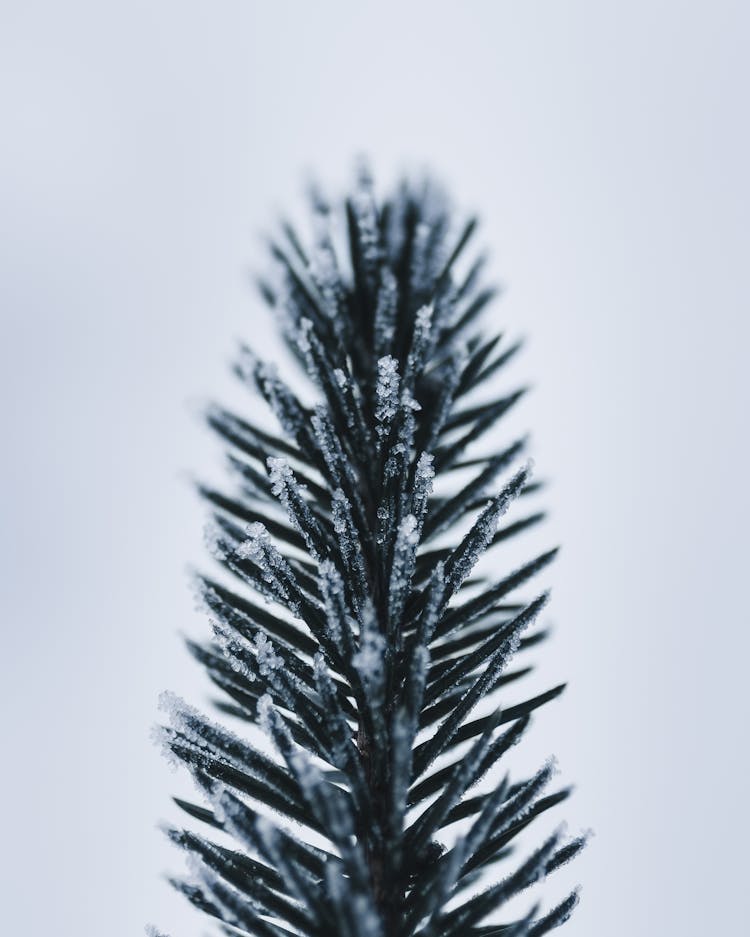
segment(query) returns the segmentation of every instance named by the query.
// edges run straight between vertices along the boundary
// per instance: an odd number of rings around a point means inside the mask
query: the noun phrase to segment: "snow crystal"
[[[341,488],[337,488],[334,492],[332,502],[333,523],[335,532],[340,535],[344,535],[348,534],[348,523],[349,503]],[[342,550],[348,551],[345,543],[342,543]]]
[[[419,536],[417,530],[417,522],[416,517],[412,514],[408,514],[401,522],[399,526],[399,537],[404,543],[415,544],[419,542]]]
[[[397,442],[390,450],[384,469],[385,479],[393,477],[404,479],[407,469],[414,438],[415,422],[414,412],[420,409],[420,405],[416,401],[408,388],[404,388],[400,401],[400,419]]]
[[[376,428],[377,434],[381,437],[388,435],[391,423],[398,410],[398,403],[400,380],[397,361],[392,355],[386,355],[378,360],[378,372],[376,390],[376,396],[377,400],[375,414],[379,424]]]
[[[294,582],[292,570],[278,549],[273,543],[265,526],[259,522],[254,522],[245,529],[249,537],[234,551],[239,558],[251,560],[259,569],[263,581],[268,584],[269,590],[267,594],[255,584],[264,595],[285,603],[292,613],[297,615],[299,611],[298,603],[290,598],[287,583]]]
[[[307,489],[299,483],[287,461],[282,458],[269,457],[266,461],[273,493],[285,508],[290,521],[303,537],[308,550],[313,557],[317,558],[318,545],[323,536],[320,524],[312,512],[304,495]]]
[[[427,510],[429,497],[432,492],[435,473],[433,466],[434,456],[424,451],[419,457],[415,468],[414,487],[412,494],[412,509],[418,521],[420,531]]]
[[[248,537],[244,542],[237,547],[236,554],[243,559],[250,559],[256,562],[262,561],[264,557],[264,545],[269,542],[269,536],[267,531],[261,522],[256,522],[249,525],[246,530]]]
[[[335,532],[337,536],[339,552],[350,570],[357,578],[358,583],[364,590],[367,580],[366,569],[362,552],[359,548],[359,536],[353,520],[351,504],[342,489],[338,488],[334,492],[332,499],[332,519]]]
[[[259,671],[262,676],[267,676],[280,667],[282,662],[275,650],[271,641],[261,631],[255,635],[254,642],[257,656]]]
[[[200,769],[206,759],[218,759],[240,770],[246,770],[248,763],[255,764],[260,756],[244,741],[235,734],[222,726],[204,717],[173,694],[165,692],[160,699],[160,707],[168,711],[175,732],[180,736],[174,740],[181,748],[186,750],[183,760],[205,793],[205,782],[201,780]],[[162,737],[169,740],[172,735],[172,730],[167,729],[162,732]]]
[[[247,660],[250,656],[251,645],[246,638],[227,624],[209,619],[215,637],[225,657],[234,671],[238,673],[250,682],[255,681],[256,675],[248,664]]]
[[[341,475],[338,464],[341,459],[341,452],[336,439],[325,408],[321,403],[315,407],[311,420],[319,450],[335,482],[339,480]]]
[[[293,474],[288,462],[285,458],[267,457],[267,465],[273,494],[285,503],[287,498],[286,490],[288,485],[294,481]]]
[[[393,499],[389,498],[387,504],[382,504],[377,508],[376,515],[378,523],[376,529],[376,542],[380,545],[384,544],[388,538],[392,526],[390,521],[393,505]]]
[[[401,403],[404,408],[416,412],[422,410],[421,406],[410,391],[405,391],[402,397]]]
[[[429,485],[429,490],[432,491],[432,480],[434,479],[435,473],[433,466],[434,456],[424,451],[419,458],[416,466],[415,479]]]
[[[355,538],[355,533],[351,516],[351,506],[342,489],[338,488],[334,491],[332,502],[332,518],[334,530],[338,537],[339,548],[344,561],[350,556]]]
[[[343,587],[343,583],[334,563],[328,559],[319,564],[319,571],[321,578],[321,586],[324,587],[324,592],[333,595],[342,593]]]

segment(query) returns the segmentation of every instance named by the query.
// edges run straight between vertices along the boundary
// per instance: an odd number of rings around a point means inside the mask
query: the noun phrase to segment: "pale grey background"
[[[153,828],[184,780],[169,773],[148,741],[158,691],[168,685],[203,703],[207,688],[179,645],[177,630],[202,631],[185,579],[185,565],[201,560],[202,514],[180,472],[215,472],[220,458],[187,406],[205,394],[244,401],[224,373],[236,336],[273,347],[245,274],[276,207],[298,203],[305,169],[343,185],[356,152],[368,152],[384,185],[400,165],[430,164],[451,185],[461,204],[481,209],[497,275],[510,287],[497,320],[532,339],[516,373],[537,383],[521,415],[534,432],[539,470],[554,479],[547,542],[562,539],[566,548],[554,577],[555,640],[539,655],[544,682],[569,677],[572,688],[538,721],[530,751],[557,752],[565,777],[578,781],[570,827],[593,826],[599,836],[565,880],[584,883],[584,900],[569,937],[740,934],[748,863],[746,663],[750,646],[745,596],[748,528],[747,323],[749,16],[744,2],[461,2],[3,2],[1,23],[2,456],[3,701],[1,930],[9,934],[126,937],[150,920],[179,937],[195,937],[206,929],[158,877],[181,862]]]

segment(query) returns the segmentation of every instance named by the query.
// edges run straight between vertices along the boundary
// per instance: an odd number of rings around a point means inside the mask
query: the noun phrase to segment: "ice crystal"
[[[265,562],[265,553],[264,546],[270,546],[270,539],[266,530],[260,522],[255,522],[247,528],[248,537],[237,549],[237,555],[243,559],[251,559],[260,563]]]
[[[339,444],[327,414],[326,408],[319,404],[315,409],[311,418],[311,422],[319,450],[333,479],[339,485],[341,478],[341,467],[344,460],[343,452]]]
[[[294,480],[292,471],[286,459],[270,457],[266,460],[269,471],[269,477],[272,488],[272,493],[284,503],[288,502],[288,487]]]
[[[344,556],[348,555],[352,545],[349,536],[349,504],[341,488],[337,488],[334,492],[332,502],[332,515],[334,531],[338,534],[341,539],[339,541]]]
[[[433,465],[435,457],[430,453],[422,452],[418,459],[416,464],[412,497],[412,509],[420,529],[425,515],[433,488],[433,481],[435,474]]]
[[[378,360],[378,372],[376,392],[377,403],[375,413],[377,422],[376,429],[378,436],[382,438],[388,435],[391,423],[397,412],[398,408],[400,379],[397,360],[390,355],[387,355]]]
[[[259,570],[263,581],[268,587],[264,594],[279,601],[286,603],[295,614],[299,614],[299,604],[290,594],[289,584],[294,581],[294,576],[289,565],[271,539],[266,527],[261,522],[255,522],[246,527],[247,538],[236,548],[236,555],[241,559],[251,560]]]
[[[280,659],[273,649],[273,645],[263,633],[259,631],[254,640],[260,674],[265,676],[274,671],[281,665]]]
[[[249,665],[248,661],[252,652],[252,644],[225,623],[210,619],[209,621],[216,639],[231,667],[246,679],[251,682],[256,679],[255,672]]]

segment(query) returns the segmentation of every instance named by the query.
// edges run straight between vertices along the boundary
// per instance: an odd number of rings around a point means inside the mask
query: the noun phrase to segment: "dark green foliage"
[[[176,801],[206,831],[170,830],[171,839],[192,856],[192,879],[174,883],[195,906],[218,919],[227,933],[321,937],[539,937],[568,919],[577,898],[572,894],[546,914],[536,909],[502,920],[506,903],[578,853],[584,841],[555,834],[517,857],[515,837],[569,793],[549,789],[553,771],[548,763],[530,778],[511,779],[504,762],[529,725],[530,715],[563,688],[505,703],[530,667],[510,667],[513,656],[544,637],[534,626],[547,594],[521,598],[518,593],[555,557],[552,550],[491,581],[470,577],[482,553],[544,519],[517,509],[534,486],[524,465],[525,438],[484,456],[466,455],[522,396],[520,389],[482,403],[467,397],[498,374],[519,347],[480,330],[480,316],[494,292],[481,286],[481,260],[457,275],[476,222],[452,236],[452,216],[433,188],[404,185],[393,199],[378,205],[364,173],[343,212],[346,250],[335,250],[331,208],[315,196],[316,236],[310,254],[287,224],[271,250],[280,271],[278,287],[263,283],[262,294],[277,316],[290,350],[313,383],[317,404],[310,406],[270,367],[243,349],[235,371],[267,402],[280,428],[272,432],[216,406],[207,419],[230,449],[230,463],[238,483],[232,495],[201,486],[201,493],[215,514],[214,552],[224,572],[199,582],[215,630],[211,643],[188,645],[223,694],[219,710],[245,721],[246,731],[236,735],[171,697],[166,699],[171,724],[161,730],[164,746],[191,771],[207,805]],[[450,495],[433,495],[433,478],[459,471],[469,480],[447,486]],[[259,723],[270,741],[263,745],[253,725]]]

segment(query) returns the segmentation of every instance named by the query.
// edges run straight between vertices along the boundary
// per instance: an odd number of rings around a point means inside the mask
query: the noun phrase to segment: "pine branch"
[[[170,695],[163,700],[170,720],[158,733],[166,752],[191,772],[205,803],[175,802],[210,835],[170,828],[167,835],[189,855],[192,879],[173,882],[193,905],[219,921],[227,934],[324,937],[539,937],[567,920],[578,898],[574,893],[544,914],[535,903],[523,917],[507,919],[506,904],[578,854],[585,840],[554,834],[498,879],[494,866],[508,863],[518,838],[534,821],[568,797],[568,789],[549,793],[551,762],[530,778],[512,780],[506,763],[536,710],[560,694],[562,686],[515,703],[510,694],[531,668],[509,666],[517,653],[537,645],[546,632],[532,627],[548,600],[545,592],[532,599],[521,591],[556,555],[553,549],[487,583],[476,567],[485,553],[543,520],[543,512],[519,513],[518,501],[539,489],[523,459],[528,440],[517,440],[484,457],[474,451],[523,395],[523,387],[483,401],[481,393],[516,354],[520,345],[482,331],[481,318],[495,291],[482,285],[483,260],[464,261],[477,223],[471,218],[452,239],[455,217],[435,186],[403,184],[393,199],[377,203],[369,174],[363,172],[342,213],[347,247],[342,255],[335,236],[336,213],[317,192],[312,196],[316,235],[309,249],[287,223],[271,246],[278,281],[261,283],[261,295],[277,317],[289,350],[311,385],[316,402],[310,408],[276,369],[243,347],[234,371],[265,402],[280,428],[271,431],[215,405],[206,420],[227,446],[236,486],[230,493],[202,484],[198,490],[215,515],[211,545],[221,572],[197,580],[214,634],[203,644],[188,645],[222,695],[217,707],[245,728],[237,735]],[[266,733],[268,744],[251,741],[256,724]],[[471,475],[457,487],[450,477],[458,470]],[[447,494],[432,494],[436,480]],[[460,820],[463,834],[449,831]]]

